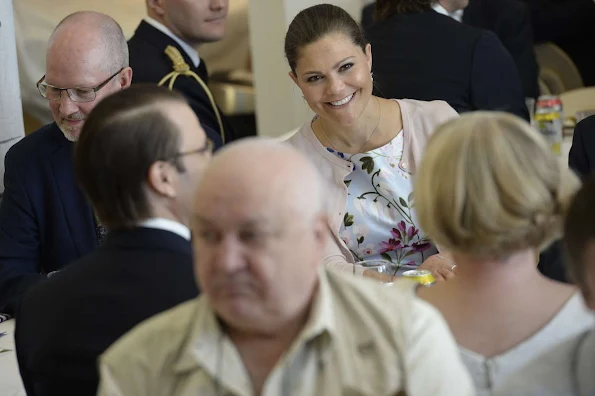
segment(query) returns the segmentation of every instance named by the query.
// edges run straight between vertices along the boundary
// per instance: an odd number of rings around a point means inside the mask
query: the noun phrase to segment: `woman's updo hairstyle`
[[[497,112],[473,112],[448,122],[439,127],[429,141],[417,172],[414,191],[416,208],[421,228],[440,246],[448,251],[455,251],[482,258],[502,259],[517,251],[531,248],[541,250],[561,235],[564,218],[570,202],[580,184],[575,174],[560,163],[543,136],[523,120],[510,114]]]

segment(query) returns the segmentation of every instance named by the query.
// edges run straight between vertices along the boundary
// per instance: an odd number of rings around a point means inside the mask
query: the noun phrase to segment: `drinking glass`
[[[354,264],[364,267],[363,268],[372,270],[377,272],[380,274],[386,275],[386,277],[378,277],[385,279],[380,280],[385,283],[391,282],[390,277],[396,276],[399,268],[399,265],[398,265],[386,260],[379,260],[368,260],[360,261]]]

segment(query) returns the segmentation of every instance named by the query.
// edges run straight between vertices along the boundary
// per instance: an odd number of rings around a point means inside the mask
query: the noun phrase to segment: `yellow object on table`
[[[423,285],[428,287],[434,285],[435,279],[431,272],[427,270],[410,270],[403,273],[402,276],[417,282]]]

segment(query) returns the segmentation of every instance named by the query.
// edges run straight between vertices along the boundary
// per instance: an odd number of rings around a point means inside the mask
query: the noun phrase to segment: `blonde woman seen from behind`
[[[419,290],[419,296],[435,306],[442,313],[455,337],[464,361],[473,377],[478,395],[497,395],[498,386],[507,376],[548,348],[591,326],[593,322],[576,287],[550,280],[539,273],[536,265],[538,252],[560,235],[566,209],[579,184],[572,171],[561,168],[542,136],[521,119],[509,114],[494,112],[477,112],[446,123],[437,130],[430,140],[415,183],[415,195],[420,225],[437,244],[450,252],[457,264],[456,276],[452,281]]]

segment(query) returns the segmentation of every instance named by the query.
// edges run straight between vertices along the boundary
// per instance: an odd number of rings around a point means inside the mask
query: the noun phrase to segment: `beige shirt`
[[[473,396],[473,386],[460,358],[454,340],[441,316],[433,307],[414,296],[412,283],[405,280],[390,287],[374,281],[321,270],[319,286],[307,324],[264,382],[263,396],[352,395],[395,395],[403,389],[410,396]],[[220,328],[206,297],[201,296],[143,322],[109,348],[100,358],[99,396],[202,395],[250,396],[254,394],[250,379],[237,350]]]
[[[329,225],[333,240],[326,244],[324,263],[327,267],[347,272],[363,273],[363,268],[351,265],[356,261],[348,248],[338,235],[345,213],[348,191],[344,181],[346,177],[353,171],[353,164],[329,152],[320,142],[312,130],[310,121],[302,126],[298,132],[288,139],[288,143],[307,155],[319,171],[325,183],[329,221]],[[401,171],[411,174],[415,173],[417,165],[421,162],[427,141],[439,125],[458,116],[457,112],[444,101],[422,101],[407,99],[396,100],[400,106],[403,126],[403,149],[402,158],[398,165]]]

